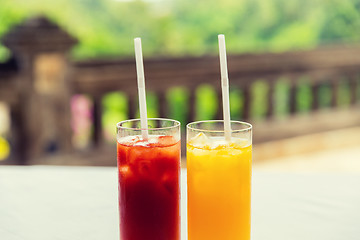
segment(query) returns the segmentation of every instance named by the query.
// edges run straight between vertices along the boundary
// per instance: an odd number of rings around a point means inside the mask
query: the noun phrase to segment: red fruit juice
[[[180,240],[180,220],[179,209],[180,191],[179,184],[180,162],[180,141],[176,141],[172,136],[160,136],[150,137],[148,141],[144,141],[138,136],[133,136],[120,139],[117,144],[117,153],[119,176],[119,198],[120,220],[120,240]]]

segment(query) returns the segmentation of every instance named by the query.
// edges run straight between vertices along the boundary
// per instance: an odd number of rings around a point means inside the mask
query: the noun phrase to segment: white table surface
[[[0,240],[119,240],[117,196],[117,179],[116,168],[100,167],[67,167],[33,166],[22,167],[16,166],[0,166]],[[253,171],[252,221],[252,240],[259,240],[355,240],[360,240],[360,174],[347,174],[325,173],[300,174],[289,173],[261,172]],[[186,239],[186,171],[182,170],[182,177],[182,239]]]

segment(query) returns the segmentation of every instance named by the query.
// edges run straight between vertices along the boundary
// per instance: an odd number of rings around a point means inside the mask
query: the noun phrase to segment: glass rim
[[[125,127],[120,125],[129,122],[134,122],[138,121],[141,122],[141,119],[137,118],[138,119],[129,119],[121,121],[116,124],[117,129],[136,130],[138,131],[143,130],[161,130],[172,129],[178,127],[180,127],[181,123],[177,120],[165,118],[148,118],[147,120],[153,121],[154,120],[161,121],[165,121],[174,122],[175,124],[176,125],[165,127],[146,128],[145,128]]]
[[[224,120],[202,120],[200,121],[196,121],[188,123],[186,126],[187,129],[196,131],[207,132],[219,133],[223,133],[226,131],[224,130],[215,130],[205,129],[189,126],[192,125],[203,123],[217,123],[221,122],[224,123]],[[232,120],[229,122],[234,123],[236,123],[241,124],[247,126],[246,128],[235,130],[234,131],[232,128],[231,133],[240,132],[251,131],[253,127],[252,124],[242,121]]]

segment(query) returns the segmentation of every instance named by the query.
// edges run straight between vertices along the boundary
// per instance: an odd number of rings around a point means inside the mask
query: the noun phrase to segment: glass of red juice
[[[180,240],[180,155],[180,122],[175,120],[158,118],[156,119],[148,119],[148,139],[143,139],[139,119],[128,120],[117,123],[117,159],[118,169],[119,191],[120,235],[120,240]]]

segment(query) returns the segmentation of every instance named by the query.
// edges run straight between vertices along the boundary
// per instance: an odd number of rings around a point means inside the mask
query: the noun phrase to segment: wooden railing
[[[298,82],[305,77],[311,89],[311,106],[312,116],[315,116],[319,109],[319,90],[322,85],[331,86],[331,109],[337,112],[338,92],[338,85],[345,82],[349,87],[350,101],[349,112],[353,110],[359,97],[357,93],[359,87],[360,65],[360,47],[332,47],[313,50],[275,54],[229,55],[228,60],[230,88],[242,89],[244,106],[241,120],[251,121],[259,129],[254,136],[255,143],[267,141],[335,128],[359,125],[358,111],[353,114],[353,118],[344,121],[340,124],[336,122],[329,123],[329,115],[320,111],[325,117],[316,118],[316,125],[309,119],[298,118],[303,122],[293,122],[299,112],[297,105],[297,95],[299,91]],[[188,122],[195,120],[195,89],[202,84],[211,84],[217,92],[218,103],[221,103],[219,62],[217,55],[192,58],[149,58],[145,59],[146,86],[148,91],[156,92],[159,100],[159,117],[168,117],[165,93],[170,87],[182,86],[188,89],[189,93],[188,105],[189,109],[187,118]],[[94,143],[101,145],[103,136],[101,122],[102,110],[101,99],[105,94],[115,91],[122,91],[128,95],[129,103],[129,118],[135,118],[137,93],[135,64],[134,60],[90,60],[75,63],[74,68],[73,81],[74,93],[86,93],[93,97],[95,118],[94,123]],[[293,124],[301,124],[297,126],[286,126],[284,119],[279,125],[273,122],[278,122],[273,110],[276,106],[274,89],[276,84],[281,79],[285,79],[289,85],[288,101],[289,117]],[[257,121],[251,117],[252,91],[253,84],[259,80],[264,81],[267,86],[265,118],[261,121]],[[221,104],[218,104],[216,118],[221,119],[222,115]]]

